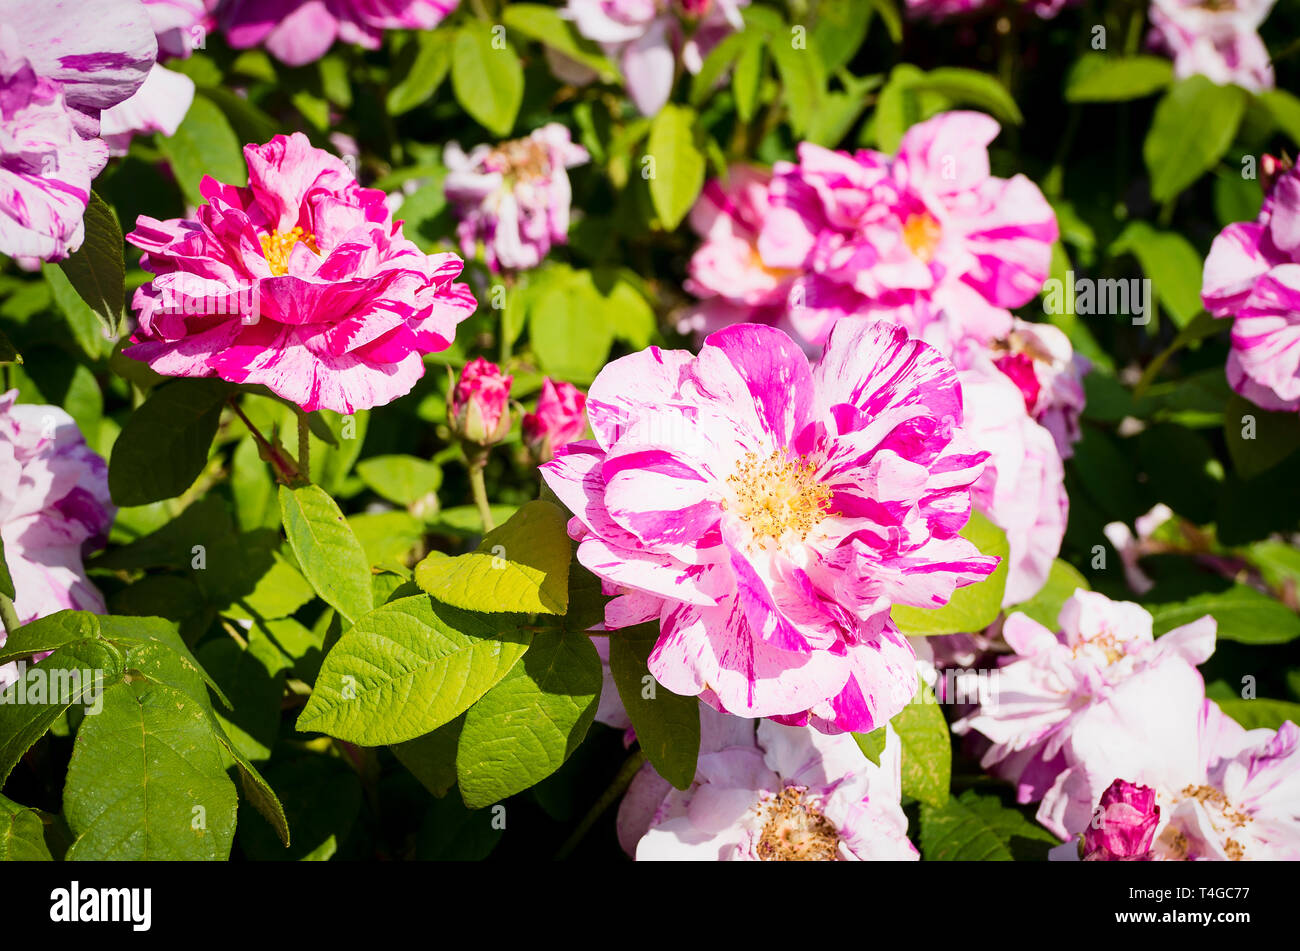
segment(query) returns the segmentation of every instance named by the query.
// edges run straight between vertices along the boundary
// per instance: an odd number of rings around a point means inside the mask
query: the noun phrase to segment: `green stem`
[[[513,343],[510,339],[509,327],[507,323],[511,296],[515,291],[515,277],[512,272],[506,271],[501,274],[502,283],[505,288],[505,302],[501,309],[499,325],[499,339],[498,343],[499,355],[498,362],[503,369],[508,362],[511,355]]]
[[[298,455],[297,461],[299,470],[304,479],[310,482],[310,428],[307,413],[299,409],[297,413],[298,431],[298,445],[297,449]]]
[[[4,628],[7,633],[11,634],[17,630],[21,625],[16,612],[13,600],[6,595],[0,593],[0,619],[3,623]]]
[[[562,860],[568,857],[607,809],[622,796],[637,774],[645,761],[644,753],[638,750],[626,760],[609,786],[599,798],[555,855],[555,860]]]
[[[496,527],[492,517],[484,480],[484,472],[486,461],[486,450],[480,459],[469,459],[469,478],[473,497],[481,518],[485,532],[491,531]]]
[[[258,444],[263,458],[271,464],[278,480],[284,484],[289,485],[298,477],[297,466],[282,455],[265,437],[251,420],[246,415],[232,395],[228,403]]]

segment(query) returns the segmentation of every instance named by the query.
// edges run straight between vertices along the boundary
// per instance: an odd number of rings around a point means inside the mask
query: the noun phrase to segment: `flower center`
[[[941,236],[941,231],[938,221],[926,211],[909,215],[902,228],[903,241],[915,257],[926,263],[931,261]]]
[[[1200,803],[1211,828],[1221,837],[1223,851],[1230,860],[1239,861],[1246,858],[1245,848],[1240,839],[1246,839],[1247,835],[1241,835],[1254,820],[1252,816],[1236,808],[1220,789],[1207,785],[1193,786],[1189,784],[1172,797],[1175,803],[1189,799],[1193,799]],[[1175,859],[1186,859],[1190,855],[1191,845],[1185,833],[1171,825],[1162,834],[1159,841]]]
[[[733,507],[737,515],[748,525],[756,540],[768,538],[779,542],[788,531],[802,541],[828,515],[832,496],[831,489],[817,480],[816,466],[803,457],[794,462],[788,459],[783,451],[778,450],[763,460],[755,453],[748,453],[726,482],[732,491],[731,507],[724,500],[724,508]]]
[[[765,805],[767,818],[757,845],[758,857],[764,861],[835,861],[838,856],[839,837],[832,823],[813,805],[804,801],[805,789],[788,785]]]
[[[1104,629],[1080,641],[1072,647],[1072,656],[1077,658],[1081,651],[1088,649],[1101,653],[1104,657],[1108,665],[1113,664],[1127,656],[1124,643],[1118,641],[1111,630]]]
[[[798,276],[801,272],[797,269],[788,269],[771,267],[764,262],[756,246],[750,245],[750,266],[771,278],[774,283],[778,284]]]
[[[546,178],[551,172],[551,161],[550,152],[546,144],[530,137],[504,142],[489,155],[488,166],[500,172],[510,181],[531,181]]]
[[[287,232],[275,231],[259,237],[271,273],[275,276],[282,276],[287,273],[289,257],[295,245],[300,242],[304,244],[315,254],[320,254],[314,235],[304,232],[300,225]]]

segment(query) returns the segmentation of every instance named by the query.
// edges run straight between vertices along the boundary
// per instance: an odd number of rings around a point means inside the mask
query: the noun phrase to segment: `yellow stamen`
[[[271,273],[276,276],[284,276],[288,271],[288,264],[291,253],[295,245],[300,242],[304,244],[315,254],[320,254],[314,235],[304,232],[300,226],[296,226],[288,232],[275,231],[259,237]]]
[[[759,858],[764,861],[835,861],[838,856],[839,837],[833,824],[812,804],[804,801],[804,790],[788,785],[767,804],[767,820],[761,833],[757,847]]]
[[[507,179],[523,181],[532,181],[544,178],[552,172],[550,151],[544,143],[530,137],[525,138],[504,142],[491,153],[492,163]]]
[[[767,538],[780,541],[787,532],[793,533],[801,542],[828,515],[833,491],[817,479],[816,466],[805,458],[792,461],[779,449],[763,460],[755,453],[747,454],[727,482],[732,492],[732,505],[737,515],[748,525],[757,541]]]
[[[908,217],[902,228],[904,242],[915,257],[926,263],[931,261],[941,236],[941,229],[936,219],[925,211]]]

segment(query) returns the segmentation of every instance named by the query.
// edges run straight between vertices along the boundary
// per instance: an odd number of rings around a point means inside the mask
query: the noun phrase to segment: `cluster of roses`
[[[1003,658],[987,700],[953,726],[957,734],[969,734],[973,746],[983,749],[981,765],[1015,785],[1021,803],[1040,802],[1037,820],[1064,839],[1083,836],[1053,852],[1053,857],[1099,860],[1300,859],[1300,728],[1288,721],[1278,730],[1242,728],[1207,697],[1198,667],[1214,652],[1216,623],[1209,615],[1154,639],[1152,616],[1137,604],[1111,601],[1099,593],[1080,590],[1062,608],[1056,633],[1018,612],[1007,616],[1000,634],[1014,653]]]
[[[1202,74],[1220,85],[1231,83],[1255,91],[1274,88],[1273,70],[1268,52],[1257,31],[1272,10],[1277,0],[1230,0],[1221,3],[1202,0],[1151,0],[1149,11],[1151,29],[1146,41],[1151,50],[1167,54],[1174,62],[1175,75],[1179,78]],[[1029,0],[1014,4],[1000,0],[905,0],[909,15],[938,21],[970,14],[994,12],[1013,13],[1015,7],[1022,5],[1043,19],[1054,17],[1067,6],[1078,5],[1077,0]]]
[[[997,566],[959,533],[977,508],[1005,531],[1011,548],[1004,605],[1018,604],[1040,589],[1062,542],[1067,510],[1062,461],[1077,438],[1085,367],[1056,328],[1012,316],[1041,291],[1058,227],[1050,206],[1028,178],[991,176],[987,148],[999,127],[982,114],[950,112],[911,128],[895,156],[800,146],[797,162],[741,169],[709,185],[690,219],[701,238],[686,287],[699,301],[681,320],[703,338],[697,353],[653,347],[612,362],[583,393],[550,380],[523,429],[548,485],[569,509],[579,562],[606,584],[606,631],[657,621],[650,671],[667,690],[701,699],[704,736],[695,785],[679,793],[647,769],[626,797],[619,831],[637,855],[727,858],[915,858],[899,803],[899,742],[888,742],[879,766],[866,762],[849,734],[887,726],[917,692],[918,652],[939,663],[934,645],[908,641],[890,620],[892,606],[938,607]],[[305,410],[379,407],[409,392],[424,372],[424,355],[446,349],[476,305],[454,253],[425,254],[404,236],[381,191],[360,187],[348,166],[296,134],[245,148],[247,187],[202,181],[203,204],[190,219],[140,218],[130,236],[153,279],[134,294],[137,324],[128,353],[163,374],[261,384]],[[1211,619],[1152,641],[1149,615],[1082,591],[1067,606],[1056,635],[1013,612],[1001,631],[1017,658],[997,670],[1007,688],[956,725],[986,747],[985,765],[1016,783],[1022,802],[1041,801],[1040,821],[1063,838],[1088,830],[1090,856],[1299,857],[1297,728],[1244,732],[1206,701],[1197,665],[1214,649]],[[79,557],[112,522],[101,463],[53,408],[14,407],[12,393],[0,408],[20,492],[4,495],[3,532],[24,618],[71,605],[102,610]],[[1225,230],[1206,265],[1206,306],[1237,319],[1230,375],[1238,389],[1266,404],[1300,408],[1296,357],[1278,367],[1297,307],[1297,175],[1279,167],[1259,222]],[[569,169],[587,157],[555,123],[522,140],[448,153],[447,195],[459,213],[462,250],[502,272],[534,266],[568,234]],[[729,24],[738,4],[644,4],[644,32],[619,19],[633,4],[572,2],[576,23],[628,26],[602,35],[629,74],[704,39],[715,11]],[[509,375],[479,359],[463,370],[448,407],[453,427],[465,441],[492,445],[511,427]],[[68,71],[75,54],[42,57],[37,45],[16,71],[27,99],[64,110],[69,135],[87,144],[70,113],[95,101]],[[354,5],[330,0],[243,25],[285,59],[306,55],[285,25],[327,14],[338,38],[370,45],[385,25],[342,15]],[[445,4],[391,4],[431,19]],[[256,286],[253,311],[224,305]],[[157,51],[128,60],[133,74],[150,69]],[[35,437],[32,414],[56,420]]]
[[[49,0],[36,15],[19,15],[20,0],[0,2],[0,111],[7,129],[0,146],[0,251],[26,262],[61,259],[79,247],[90,181],[102,170],[109,155],[124,155],[133,133],[175,133],[196,95],[193,80],[160,64],[168,58],[187,57],[217,27],[233,49],[262,45],[284,63],[297,67],[320,59],[336,41],[377,49],[385,29],[432,29],[457,7],[460,0],[164,0],[77,0]],[[698,74],[708,53],[733,30],[741,29],[747,0],[569,0],[562,14],[618,65],[631,100],[644,115],[655,115],[666,102],[682,69]],[[1176,76],[1202,75],[1257,91],[1273,88],[1272,67],[1258,31],[1276,0],[1249,0],[1214,5],[1197,0],[1151,0],[1149,47],[1173,57]],[[501,241],[489,240],[488,251],[508,267],[531,267],[534,247],[546,248],[564,222],[512,215],[507,207],[487,221],[462,224],[462,236],[488,223],[502,231]],[[536,166],[528,151],[479,150],[468,159],[452,148],[448,163],[469,175],[464,185],[473,192],[487,187],[482,177],[501,173],[514,179],[517,166]],[[935,20],[1002,9],[1001,0],[906,0],[910,16]],[[592,82],[598,74],[549,45],[545,54],[555,76],[573,85]],[[582,150],[569,145],[562,127],[554,126],[532,138],[553,139],[569,165],[586,159]],[[1053,17],[1072,0],[1034,0],[1026,6],[1042,17]],[[543,207],[520,196],[517,212]],[[551,208],[567,207],[557,194]],[[549,226],[551,238],[538,237]]]

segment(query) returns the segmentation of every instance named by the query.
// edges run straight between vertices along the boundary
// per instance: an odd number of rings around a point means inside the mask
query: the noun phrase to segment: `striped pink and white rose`
[[[108,492],[106,461],[88,447],[71,416],[57,406],[17,404],[17,389],[0,395],[0,532],[4,545],[4,558],[16,590],[15,613],[23,623],[67,609],[104,612],[104,598],[87,577],[82,555],[104,545],[116,511]],[[0,690],[16,680],[16,665],[0,665]],[[0,629],[0,645],[6,638]]]
[[[699,354],[653,348],[614,361],[599,374],[588,392],[587,413],[595,438],[566,445],[541,471],[549,485],[576,516],[569,525],[583,565],[625,593],[606,608],[610,629],[658,619],[662,632],[648,662],[653,675],[668,689],[744,717],[769,717],[830,732],[871,730],[899,712],[916,690],[915,655],[888,617],[891,605],[943,606],[956,588],[985,578],[997,564],[958,534],[970,515],[971,489],[987,459],[962,430],[963,406],[956,370],[943,356],[899,327],[864,321],[843,321],[814,369],[794,341],[776,328],[742,323],[708,336]]]
[[[1201,299],[1214,317],[1234,319],[1226,374],[1233,390],[1266,410],[1300,411],[1300,170],[1280,167],[1275,161],[1270,164],[1275,176],[1256,221],[1230,224],[1215,238],[1205,264]]]
[[[33,268],[42,260],[60,261],[78,249],[84,239],[83,215],[90,197],[90,183],[106,165],[109,151],[99,139],[101,114],[132,96],[143,85],[158,52],[145,5],[138,0],[47,0],[34,4],[23,0],[0,0],[0,251]]]
[[[206,200],[192,220],[140,218],[126,240],[145,251],[140,265],[156,276],[133,297],[139,322],[127,354],[167,376],[219,377],[233,382],[262,384],[306,410],[326,408],[343,413],[383,405],[409,392],[425,371],[422,355],[447,349],[458,326],[477,306],[467,285],[455,282],[464,264],[455,253],[425,254],[406,238],[386,207],[384,192],[359,186],[347,165],[298,133],[244,148],[250,185],[236,188],[205,177],[200,188]]]

